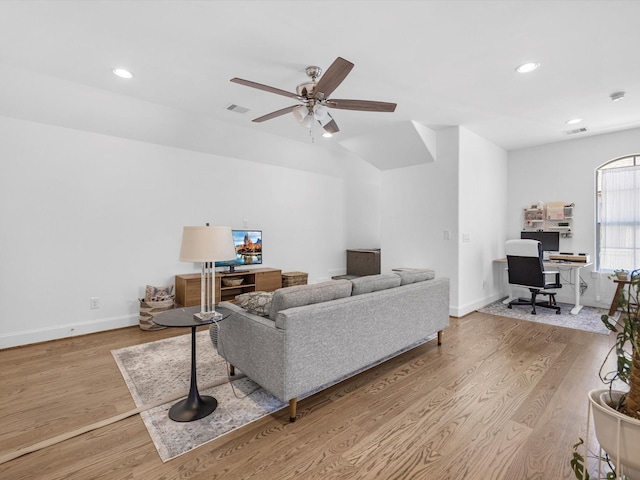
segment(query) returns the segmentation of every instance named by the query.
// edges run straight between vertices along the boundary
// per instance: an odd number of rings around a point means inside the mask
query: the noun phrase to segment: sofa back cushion
[[[401,279],[401,285],[430,280],[435,278],[435,271],[428,269],[398,269],[393,272],[398,275]]]
[[[400,286],[401,282],[401,278],[397,275],[393,274],[378,274],[376,275],[370,275],[356,278],[351,280],[353,286],[352,291],[352,296],[383,290]]]
[[[329,301],[351,296],[352,284],[349,280],[332,280],[330,281],[317,284],[302,285],[282,288],[275,291],[273,295],[269,317],[275,321],[278,312],[290,308]]]

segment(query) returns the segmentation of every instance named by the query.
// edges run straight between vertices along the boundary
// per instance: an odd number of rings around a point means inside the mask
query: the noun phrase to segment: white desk
[[[574,306],[571,310],[571,314],[577,315],[583,307],[580,303],[580,269],[592,265],[592,262],[569,262],[547,261],[543,261],[543,266],[554,269],[569,268],[572,270],[572,279],[574,287]],[[518,296],[513,296],[512,292],[510,292],[509,297],[502,302],[507,305],[511,300],[515,300]],[[507,264],[507,258],[502,258],[495,261]]]

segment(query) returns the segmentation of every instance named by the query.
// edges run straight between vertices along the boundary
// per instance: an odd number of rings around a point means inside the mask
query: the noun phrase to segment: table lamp
[[[215,279],[214,268],[214,262],[232,260],[236,258],[236,252],[230,227],[222,226],[184,226],[179,261],[202,263],[201,274],[201,311],[193,316],[203,321],[220,319],[222,316],[215,311],[215,294],[214,283]]]

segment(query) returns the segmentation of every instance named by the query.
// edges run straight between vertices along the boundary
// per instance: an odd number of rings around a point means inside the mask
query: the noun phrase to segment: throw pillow
[[[265,317],[269,317],[272,302],[273,292],[255,291],[257,292],[250,292],[238,295],[235,298],[239,306],[251,313]]]
[[[145,295],[145,300],[152,301],[163,301],[173,299],[173,291],[174,287],[173,285],[167,286],[158,287],[147,285]]]

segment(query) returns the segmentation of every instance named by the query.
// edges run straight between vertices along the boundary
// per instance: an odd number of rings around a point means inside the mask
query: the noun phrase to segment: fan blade
[[[333,119],[322,127],[327,132],[331,134],[334,134],[340,131],[335,121]]]
[[[273,93],[300,100],[302,100],[297,94],[285,91],[277,88],[246,80],[242,79],[236,77],[231,79],[231,82],[240,84],[246,86]]]
[[[354,66],[354,64],[340,57],[338,57],[320,78],[314,90],[314,96],[316,96],[320,93],[324,94],[324,98],[328,98],[331,93],[339,86],[349,73]]]
[[[393,103],[359,100],[344,100],[346,99],[337,100],[331,99],[326,102],[326,106],[333,108],[339,109],[354,110],[376,112],[394,112],[397,104]]]
[[[297,108],[299,105],[295,105],[276,111],[272,112],[256,119],[252,120],[254,122],[258,122],[258,123],[266,121],[276,117],[284,115],[293,111],[293,109]]]

